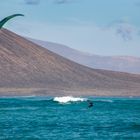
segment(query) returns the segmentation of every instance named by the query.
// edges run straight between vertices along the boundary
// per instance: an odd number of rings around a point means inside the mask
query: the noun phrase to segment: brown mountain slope
[[[81,94],[81,95],[85,94],[98,95],[135,95],[140,96],[140,75],[136,75],[132,74],[124,73],[109,71],[93,69],[88,68],[68,60],[52,52],[29,41],[3,28],[0,32],[0,93],[8,91],[9,93],[10,89],[26,89],[26,93],[30,89],[36,89],[43,90],[43,93],[50,93],[54,91],[59,94],[63,92],[63,94],[68,94],[68,92],[71,94],[77,94],[75,95]],[[38,92],[34,94],[36,94],[40,91],[36,91]]]

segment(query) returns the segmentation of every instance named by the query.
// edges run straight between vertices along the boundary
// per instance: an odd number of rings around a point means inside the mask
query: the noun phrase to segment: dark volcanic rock
[[[106,95],[106,93],[110,92],[114,95],[118,95],[125,94],[131,95],[135,92],[135,95],[140,95],[139,90],[140,92],[140,75],[136,75],[132,74],[117,72],[102,70],[95,69],[91,69],[66,59],[42,47],[37,45],[18,35],[12,32],[5,29],[1,29],[0,32],[0,88],[46,88],[54,90],[54,89],[58,90],[73,91],[87,91],[103,92],[103,95]]]

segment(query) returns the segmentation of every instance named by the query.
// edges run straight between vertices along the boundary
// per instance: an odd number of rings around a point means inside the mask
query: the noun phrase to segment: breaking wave
[[[63,97],[54,97],[53,101],[60,102],[58,103],[63,103],[76,102],[80,102],[87,101],[87,99],[85,98],[75,97],[69,96],[65,96]]]

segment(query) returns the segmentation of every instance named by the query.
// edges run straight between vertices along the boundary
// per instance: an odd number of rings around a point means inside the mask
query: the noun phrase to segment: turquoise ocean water
[[[117,139],[140,139],[140,98],[99,98],[95,97],[79,98],[70,97],[64,98],[42,97],[0,97],[0,140],[76,140],[84,140]],[[87,98],[93,101],[93,107],[89,108],[88,105]]]

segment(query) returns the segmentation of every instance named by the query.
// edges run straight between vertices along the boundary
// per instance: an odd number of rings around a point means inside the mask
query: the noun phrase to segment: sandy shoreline
[[[0,88],[0,97],[4,96],[6,97],[10,96],[8,97],[17,96],[89,96],[106,97],[140,97],[140,94],[139,96],[138,91],[134,91],[120,90],[113,90],[113,88],[111,92],[111,90],[99,90],[95,89],[91,90],[70,90],[56,89],[40,88]]]

